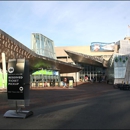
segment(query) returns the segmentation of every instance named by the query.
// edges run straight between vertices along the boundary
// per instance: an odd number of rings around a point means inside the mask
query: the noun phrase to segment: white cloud
[[[51,1],[34,1],[30,2],[31,6],[30,6],[32,13],[34,16],[34,17],[39,18],[43,18],[44,16],[48,17],[50,12],[53,11],[54,5],[55,7],[55,2]]]

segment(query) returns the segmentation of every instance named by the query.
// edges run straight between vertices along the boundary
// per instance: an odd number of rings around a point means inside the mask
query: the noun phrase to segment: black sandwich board
[[[9,60],[8,65],[8,69],[7,84],[8,88],[7,86],[7,91],[8,99],[11,100],[18,100],[29,99],[29,95],[30,79],[29,68],[29,64],[27,60],[23,59],[16,59],[18,60],[13,59],[11,60]]]
[[[29,61],[24,59],[9,59],[8,64],[8,68],[7,85],[7,96],[9,101],[11,100],[15,102],[16,104],[15,103],[16,107],[16,110],[8,110],[4,115],[4,117],[11,117],[26,118],[26,117],[31,115],[34,113],[31,111],[25,111],[17,110],[19,102],[21,101],[25,102],[29,100],[29,96],[30,82],[29,64]],[[26,103],[25,104],[26,106]]]

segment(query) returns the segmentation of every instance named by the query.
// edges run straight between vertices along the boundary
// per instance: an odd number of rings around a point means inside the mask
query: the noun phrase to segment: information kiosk
[[[12,117],[21,118],[25,118],[29,116],[33,115],[33,113],[32,111],[28,111],[22,110],[22,107],[29,106],[29,96],[30,82],[29,65],[29,61],[24,59],[10,59],[8,62],[8,68],[7,85],[7,95],[9,103],[11,102],[16,106],[16,110],[8,110],[4,115],[4,117]]]

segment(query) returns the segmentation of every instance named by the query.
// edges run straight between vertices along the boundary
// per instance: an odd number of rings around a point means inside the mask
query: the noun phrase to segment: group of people
[[[36,82],[36,86],[49,87],[55,87],[56,86],[55,82],[56,84],[55,79],[50,79],[52,80],[47,79],[49,80],[45,80],[42,84],[42,82],[38,83],[40,82]],[[67,87],[68,83],[68,79],[66,78],[63,79],[63,85],[62,83],[63,88]],[[44,84],[43,85],[43,83],[44,83]]]
[[[44,81],[44,87],[52,86],[53,88],[55,85],[55,79],[51,80],[47,80],[45,83]],[[47,84],[50,83],[50,85]]]
[[[95,77],[91,77],[91,80],[90,77],[89,78],[86,74],[84,78],[85,79],[81,79],[81,78],[80,76],[80,81],[89,82],[87,81],[95,82],[99,82],[99,83],[103,81],[105,81],[105,75]]]

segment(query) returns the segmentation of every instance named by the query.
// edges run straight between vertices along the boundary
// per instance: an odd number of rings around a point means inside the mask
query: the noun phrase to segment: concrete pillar
[[[3,75],[3,88],[6,89],[7,88],[6,84],[7,80],[6,82],[6,77],[4,76],[7,76],[6,67],[6,66],[5,53],[2,53],[2,67],[3,73],[2,71]]]
[[[75,75],[75,82],[79,82],[79,72],[76,72]]]

